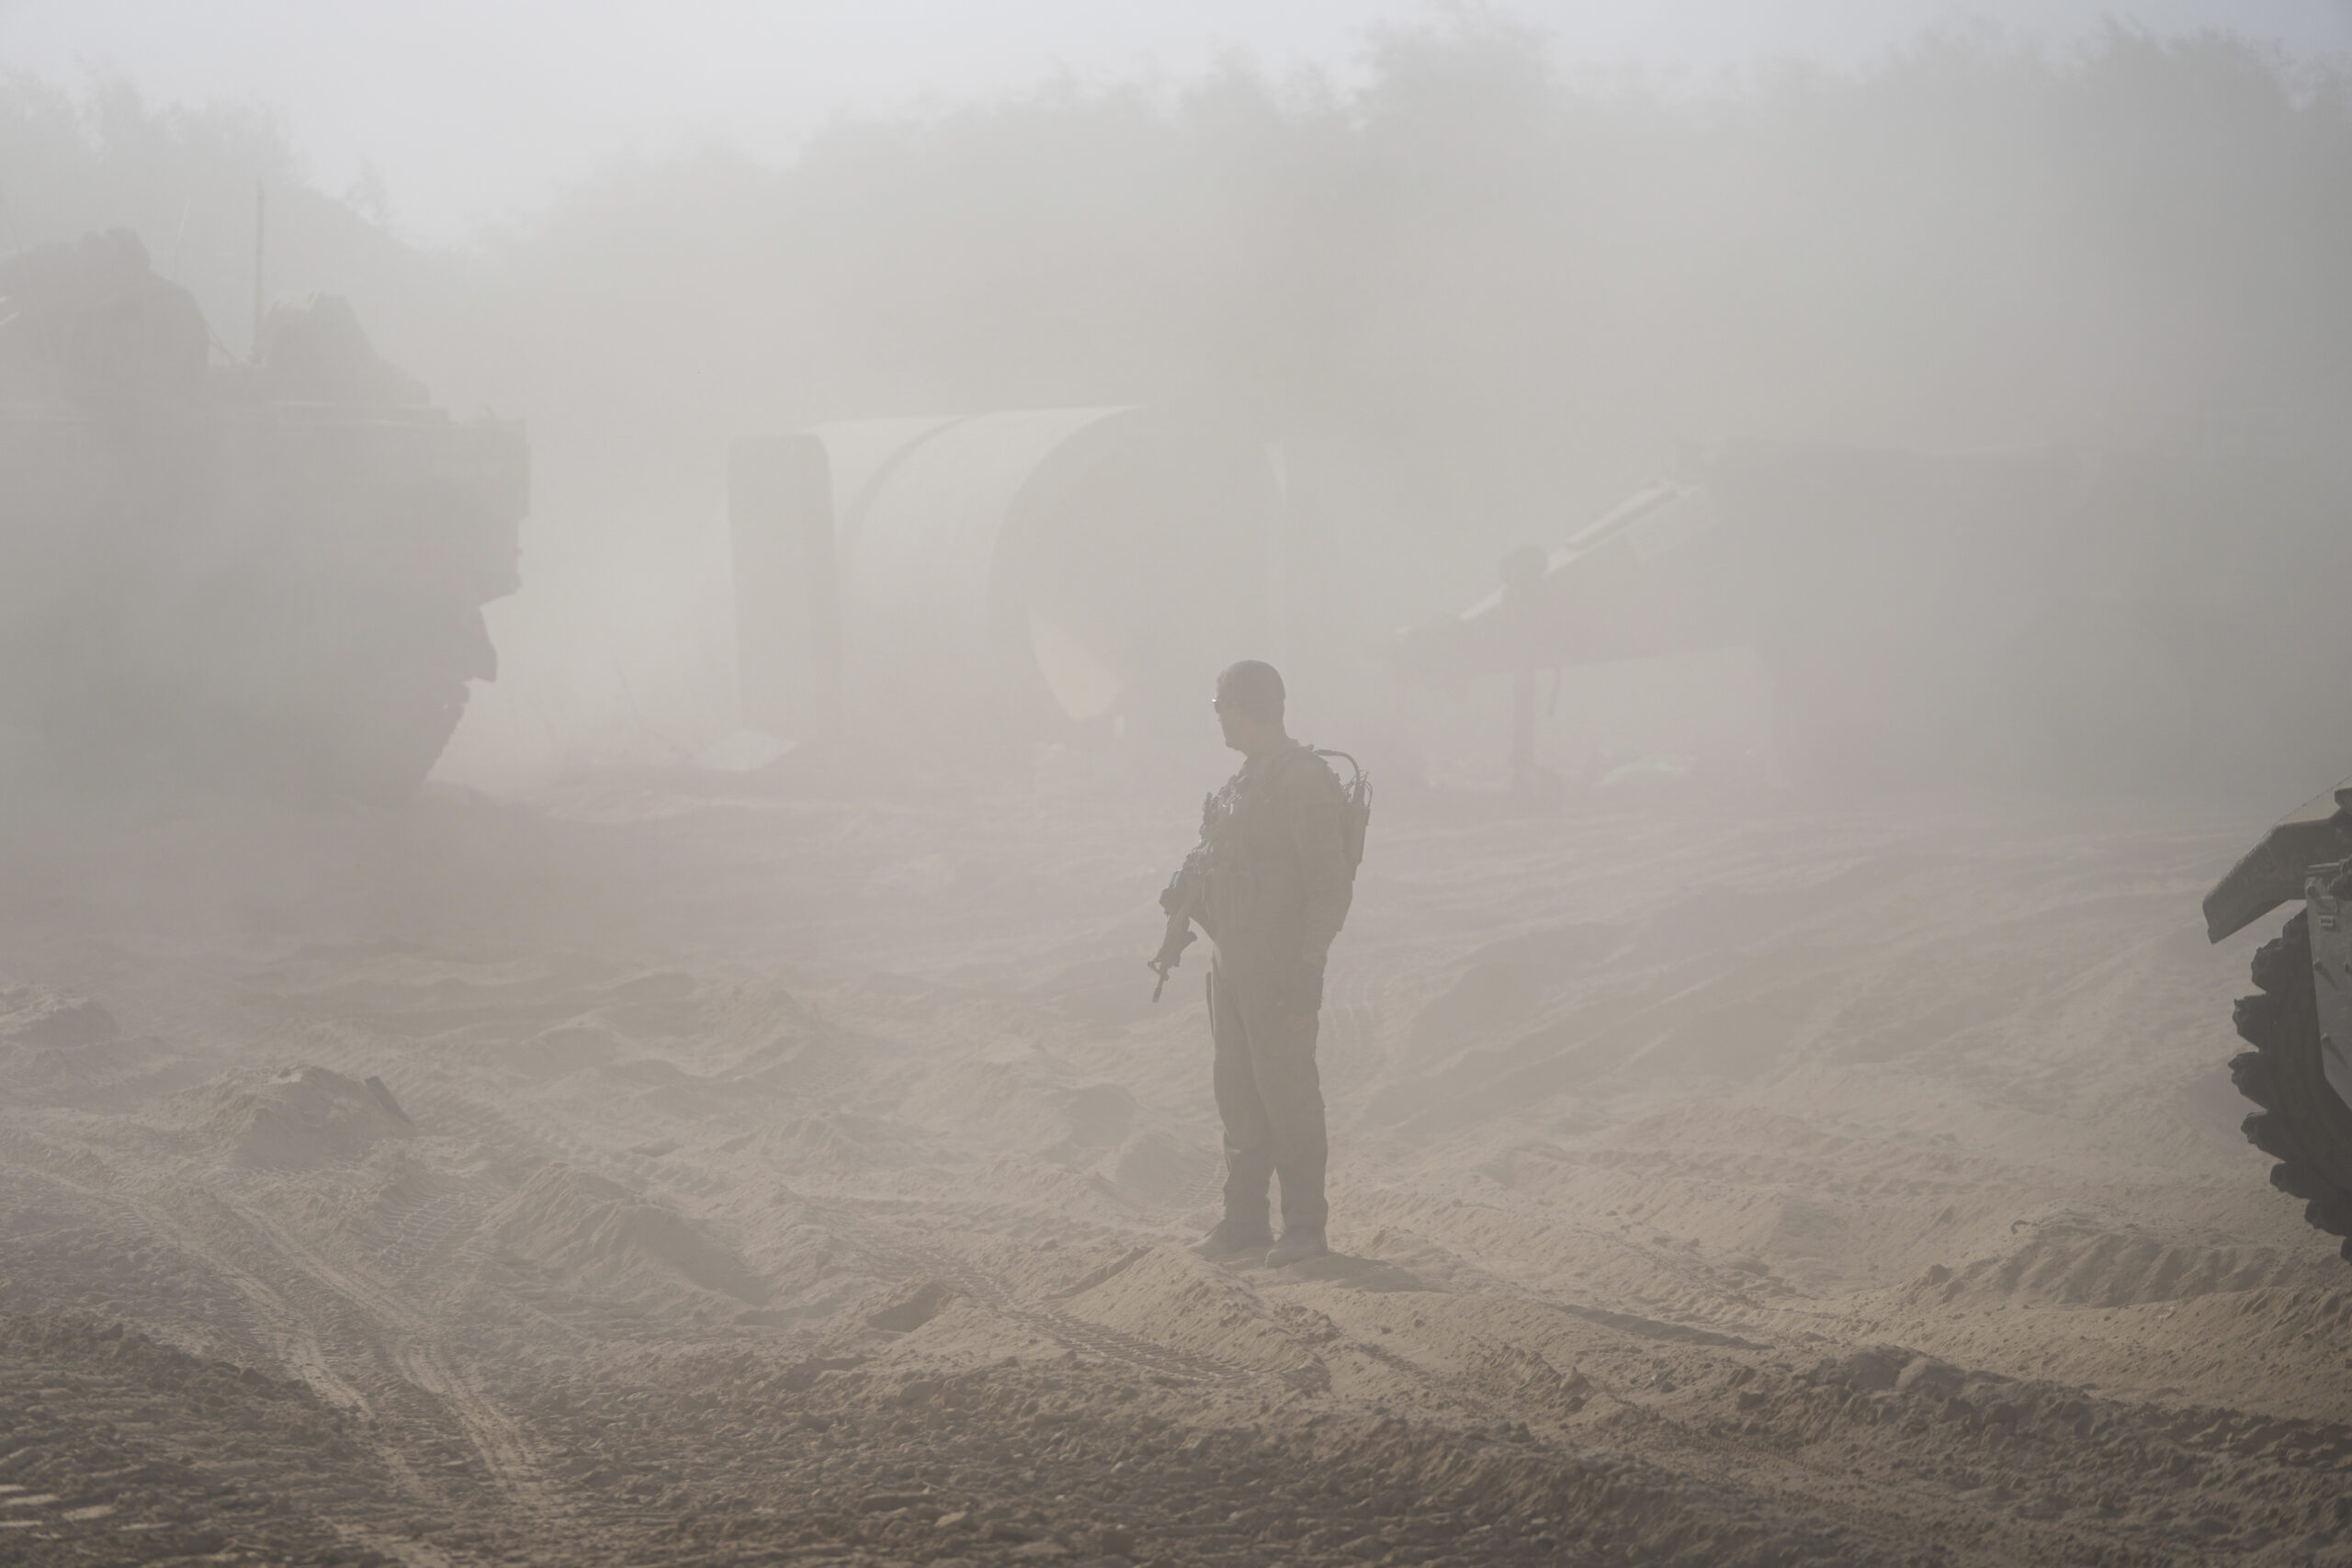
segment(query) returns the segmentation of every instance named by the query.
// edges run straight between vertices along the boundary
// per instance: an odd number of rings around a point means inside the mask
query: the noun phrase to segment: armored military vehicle
[[[1792,783],[1847,788],[1970,784],[2258,797],[2341,772],[2338,736],[2352,736],[2352,625],[2334,608],[2337,586],[2352,570],[2352,531],[2342,527],[2342,498],[2352,491],[2352,434],[2329,418],[2269,412],[2244,414],[2143,446],[1937,453],[1792,443],[1740,442],[1640,492],[1526,565],[1522,579],[1461,611],[1401,634],[1394,651],[1407,675],[1442,682],[1735,648],[1750,649],[1770,683],[1778,760]]]
[[[1734,446],[1694,472],[1647,487],[1552,550],[1513,557],[1501,589],[1465,609],[1400,635],[1395,651],[1408,674],[1449,681],[1744,645],[1771,678],[1783,766],[1795,777],[2248,795],[2273,790],[2288,767],[2302,779],[2336,773],[2352,744],[2352,625],[2339,611],[2352,555],[2343,501],[2352,491],[2352,446],[2340,411],[2309,413],[2248,413],[2137,449],[1928,454],[1780,444]],[[2272,1178],[2324,1233],[2352,1239],[2352,780],[2278,822],[2204,900],[2209,936],[2217,943],[2290,902],[2303,906],[2257,953],[2235,1024],[2252,1048],[2232,1063],[2236,1085],[2258,1107],[2243,1123],[2249,1139],[2278,1161]]]
[[[460,421],[430,405],[422,387],[377,355],[347,302],[328,296],[269,310],[248,360],[222,349],[190,294],[155,275],[137,237],[119,231],[0,260],[0,771],[10,776],[395,799],[418,788],[458,725],[470,681],[494,678],[496,663],[481,607],[517,588],[517,527],[527,508],[527,451],[520,425],[484,418]]]
[[[2254,957],[2251,975],[2257,991],[2236,1003],[2235,1028],[2252,1049],[2233,1059],[2231,1075],[2240,1090],[2258,1107],[2242,1124],[2248,1140],[2278,1160],[2270,1178],[2278,1189],[2305,1201],[2306,1219],[2319,1230],[2342,1238],[2343,1256],[2352,1261],[2352,780],[2281,820],[2210,893],[2202,904],[2211,941],[2221,942],[2282,906],[2300,899],[2303,906]]]

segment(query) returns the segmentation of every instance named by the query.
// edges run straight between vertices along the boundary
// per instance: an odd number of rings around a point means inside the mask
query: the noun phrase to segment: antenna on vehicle
[[[258,365],[261,352],[264,307],[264,288],[266,186],[257,181],[256,188],[254,235],[252,361]]]

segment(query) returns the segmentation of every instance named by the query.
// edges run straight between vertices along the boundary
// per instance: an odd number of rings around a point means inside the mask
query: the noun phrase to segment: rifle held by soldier
[[[1180,964],[1183,951],[1197,939],[1191,926],[1200,906],[1199,881],[1193,857],[1189,855],[1184,864],[1172,876],[1159,899],[1169,919],[1159,951],[1147,964],[1159,976],[1151,999],[1159,1002],[1169,974]]]

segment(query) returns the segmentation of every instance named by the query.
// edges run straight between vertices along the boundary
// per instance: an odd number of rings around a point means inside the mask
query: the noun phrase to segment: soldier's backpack
[[[1342,837],[1351,877],[1361,864],[1364,851],[1373,795],[1369,777],[1356,759],[1345,752],[1331,750],[1315,749],[1312,754],[1320,758],[1344,760],[1350,763],[1353,777],[1345,786],[1346,807],[1342,819]]]

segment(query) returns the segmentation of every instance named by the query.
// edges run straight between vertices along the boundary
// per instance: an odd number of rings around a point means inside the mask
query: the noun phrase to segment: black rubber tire
[[[2239,999],[2233,1015],[2238,1033],[2254,1048],[2231,1061],[2232,1077],[2240,1091],[2260,1107],[2241,1124],[2248,1140],[2278,1161],[2270,1174],[2273,1186],[2305,1201],[2305,1219],[2317,1229],[2342,1239],[2340,1253],[2352,1262],[2352,1112],[2324,1077],[2306,914],[2298,912],[2277,938],[2258,950],[2250,967],[2257,993]]]

